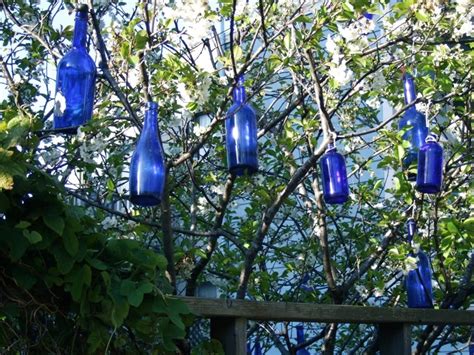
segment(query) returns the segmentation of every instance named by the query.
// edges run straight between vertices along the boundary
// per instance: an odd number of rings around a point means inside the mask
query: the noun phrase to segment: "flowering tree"
[[[42,309],[43,319],[35,319],[34,326],[43,325],[30,342],[25,341],[31,332],[13,321],[19,314],[5,311],[4,343],[18,349],[40,344],[43,349],[71,348],[84,336],[90,349],[172,347],[165,339],[182,339],[186,311],[157,302],[159,292],[195,295],[200,282],[213,282],[224,296],[262,300],[400,306],[407,304],[402,275],[417,265],[405,241],[404,222],[412,215],[420,228],[414,242],[429,255],[433,272],[435,307],[467,309],[472,302],[474,258],[472,172],[472,25],[473,7],[470,1],[400,1],[359,1],[217,0],[138,1],[132,5],[116,1],[91,1],[89,51],[99,67],[93,119],[73,136],[58,136],[51,128],[54,100],[55,67],[72,42],[71,1],[3,1],[1,7],[2,83],[8,91],[1,102],[0,197],[3,227],[28,239],[21,254],[10,239],[3,241],[11,254],[1,256],[17,266],[29,262],[24,255],[37,255],[47,233],[66,239],[64,246],[74,266],[63,265],[59,251],[44,263],[47,276],[68,275],[73,279],[55,284],[67,294],[76,281],[80,282],[66,308],[54,299],[38,302],[75,316],[64,315],[71,332],[54,342],[44,320],[57,315],[52,309]],[[166,155],[167,184],[160,208],[135,208],[128,201],[128,174],[130,157],[142,124],[144,102],[152,100],[159,102],[159,126]],[[430,130],[439,136],[445,151],[443,192],[432,196],[418,193],[402,171],[401,163],[409,145],[397,128],[398,119],[413,105],[426,114]],[[227,173],[223,140],[224,123],[232,92],[239,74],[245,74],[249,100],[258,112],[259,172],[253,176],[235,177]],[[377,333],[371,326],[326,324],[309,326],[307,346],[327,353],[376,351]],[[350,177],[351,200],[337,207],[325,205],[321,191],[318,162],[335,131],[339,150],[344,153]],[[463,327],[418,327],[412,339],[418,353],[467,343],[469,332]],[[292,342],[289,324],[281,326],[264,323],[250,327],[251,334],[258,333],[267,349],[274,345],[284,354],[302,347]],[[45,202],[55,196],[50,219],[36,204],[42,227],[25,212],[12,212],[13,201],[21,204],[29,185]],[[403,105],[402,71],[416,73],[417,101]],[[27,272],[21,268],[7,277],[34,299],[39,285],[28,284]],[[99,263],[113,264],[119,254],[139,270],[161,268],[157,275],[107,267]],[[140,337],[152,320],[160,323],[157,335],[145,344]],[[93,234],[96,242],[87,246],[92,261],[77,257],[79,249]],[[94,302],[94,293],[108,288],[111,298]],[[136,250],[150,258],[146,266],[126,250]],[[111,247],[109,260],[94,251]],[[158,318],[139,318],[152,308]],[[116,281],[120,296],[111,291]],[[178,347],[190,350],[184,340]],[[108,269],[112,282],[102,274]],[[93,313],[97,303],[102,313]]]

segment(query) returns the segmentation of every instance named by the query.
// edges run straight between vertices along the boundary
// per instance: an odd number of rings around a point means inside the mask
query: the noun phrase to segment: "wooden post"
[[[378,345],[381,355],[411,355],[411,330],[409,324],[401,323],[382,323],[379,327]]]
[[[246,355],[247,331],[247,319],[243,318],[218,318],[211,318],[211,338],[219,340],[223,346],[224,351],[226,355]]]

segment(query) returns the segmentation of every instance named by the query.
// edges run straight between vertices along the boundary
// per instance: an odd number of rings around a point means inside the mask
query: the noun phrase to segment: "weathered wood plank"
[[[378,339],[378,344],[381,355],[411,355],[411,328],[409,324],[397,323],[386,323],[380,325]]]
[[[196,298],[192,297],[177,297],[187,304],[192,312],[203,317],[212,318],[218,317],[243,318],[254,320],[318,322],[327,323],[333,322],[338,323],[381,323],[438,324],[474,325],[474,311],[421,309],[377,307],[300,303],[270,302],[261,302],[241,300]]]
[[[246,354],[247,332],[247,320],[243,318],[224,318],[221,317],[217,318],[211,318],[211,338],[218,340],[223,346],[225,355],[239,355]]]

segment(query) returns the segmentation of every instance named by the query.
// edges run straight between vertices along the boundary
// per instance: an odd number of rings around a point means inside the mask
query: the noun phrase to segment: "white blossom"
[[[62,117],[66,109],[66,99],[60,91],[58,91],[55,96],[54,109],[54,115],[60,117]]]
[[[380,102],[378,97],[376,96],[374,96],[370,98],[366,101],[367,106],[368,106],[373,109],[377,109],[380,108]]]
[[[372,83],[372,89],[376,90],[380,90],[386,87],[387,83],[386,79],[383,73],[384,72],[379,71],[374,74],[374,75]]]
[[[350,82],[352,80],[353,74],[352,70],[346,66],[346,61],[343,60],[338,66],[334,66],[329,70],[329,74],[339,86],[343,86]]]
[[[362,297],[364,297],[364,298],[368,296],[368,291],[366,287],[362,285],[356,285],[355,288],[358,294]]]
[[[456,3],[456,12],[462,15],[464,15],[470,12],[470,11],[473,7],[473,3],[474,4],[472,0],[457,0]]]
[[[375,297],[379,297],[383,296],[384,290],[385,289],[375,288],[374,291],[374,295]]]
[[[433,63],[435,66],[439,66],[441,62],[450,58],[450,56],[451,48],[445,44],[440,44],[442,45],[437,45],[434,50],[432,55],[433,57]]]
[[[339,47],[336,43],[337,40],[341,38],[339,36],[335,36],[334,39],[329,35],[328,36],[326,42],[326,48],[328,52],[332,54],[335,53],[339,52]]]
[[[200,137],[201,136],[206,132],[207,128],[204,126],[202,126],[198,123],[196,123],[193,127],[193,132],[196,136]]]
[[[117,226],[118,222],[115,216],[108,216],[101,222],[101,226],[105,229],[109,229],[114,228]]]
[[[407,274],[409,271],[414,270],[417,268],[417,258],[410,256],[408,256],[408,257],[404,259],[403,268],[403,270],[402,268],[404,274]]]
[[[204,213],[208,212],[209,210],[208,202],[205,197],[199,197],[197,201],[197,208],[199,212]]]
[[[459,29],[455,29],[454,34],[455,37],[461,37],[465,35],[468,36],[472,36],[474,32],[474,27],[472,22],[470,21],[472,20],[467,19],[461,26]]]
[[[215,186],[215,185],[211,187],[211,191],[216,194],[219,195],[223,195],[224,193],[224,186],[221,185],[217,186]]]

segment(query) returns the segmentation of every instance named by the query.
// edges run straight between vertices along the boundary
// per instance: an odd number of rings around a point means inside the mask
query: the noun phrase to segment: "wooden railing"
[[[221,342],[227,355],[246,355],[247,329],[247,320],[315,322],[322,323],[355,323],[378,324],[380,333],[378,346],[382,355],[398,355],[411,354],[411,341],[410,326],[414,324],[437,325],[474,325],[474,311],[439,309],[418,309],[356,306],[346,305],[333,305],[304,303],[262,302],[227,299],[211,299],[191,297],[177,297],[185,302],[194,314],[211,320],[211,337]]]

